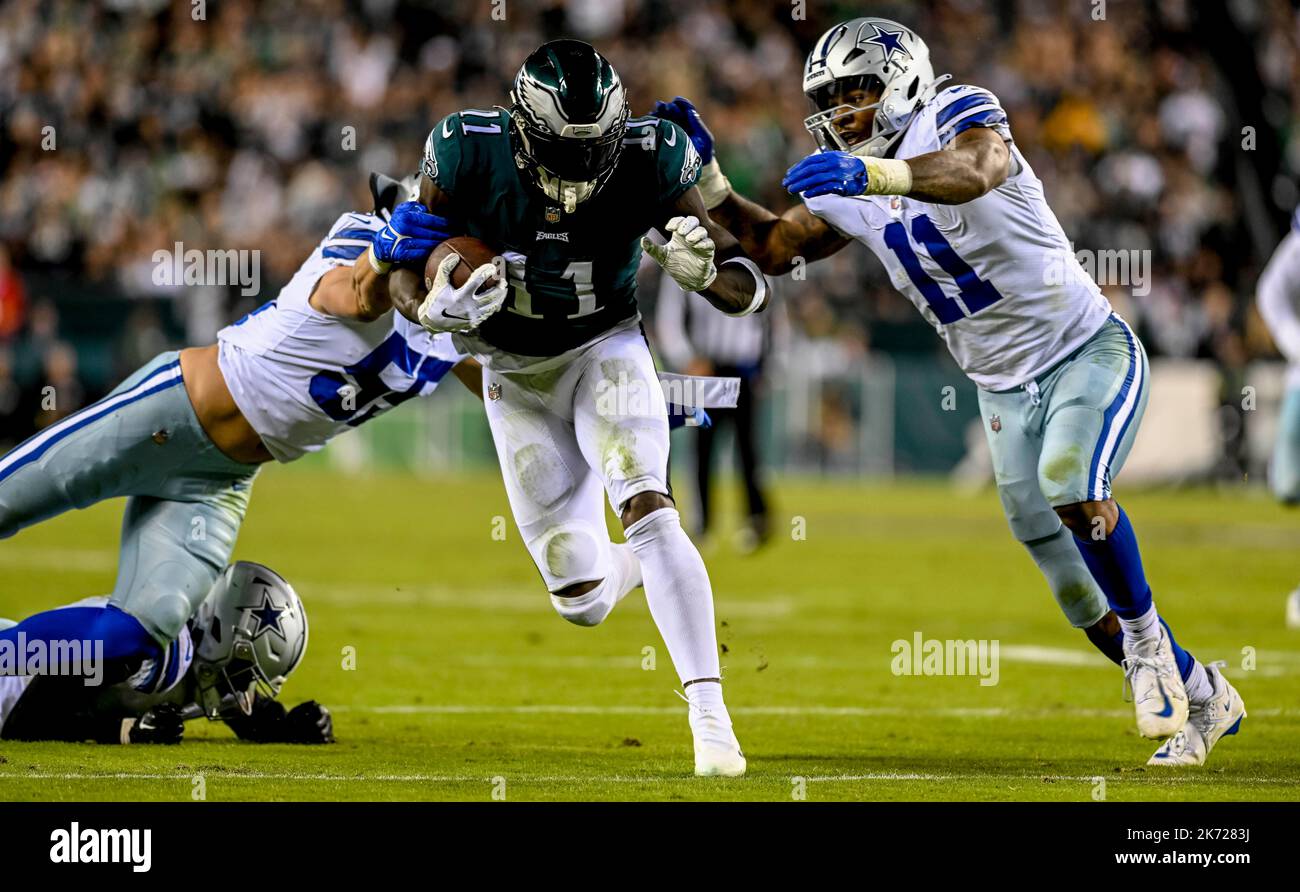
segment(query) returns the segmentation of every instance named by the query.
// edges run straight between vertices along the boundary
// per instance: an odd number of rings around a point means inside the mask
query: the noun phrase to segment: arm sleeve
[[[938,140],[941,147],[945,147],[962,132],[973,127],[983,127],[992,129],[1009,142],[1012,138],[1007,116],[996,97],[989,91],[974,86],[957,86],[942,91],[937,98],[935,123]]]
[[[1259,278],[1257,286],[1257,306],[1279,350],[1291,362],[1300,364],[1300,232],[1292,230],[1281,242]]]

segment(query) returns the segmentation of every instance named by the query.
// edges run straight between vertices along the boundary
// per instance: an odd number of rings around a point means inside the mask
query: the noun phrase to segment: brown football
[[[478,239],[470,236],[459,236],[444,241],[435,248],[427,260],[424,273],[426,289],[431,289],[440,265],[449,253],[456,253],[462,261],[453,268],[450,278],[451,285],[458,288],[464,284],[474,270],[483,264],[492,262],[499,253],[489,245]]]

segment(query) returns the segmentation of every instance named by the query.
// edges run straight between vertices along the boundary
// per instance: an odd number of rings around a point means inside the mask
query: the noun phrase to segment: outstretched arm
[[[419,272],[403,268],[396,268],[389,275],[389,293],[392,305],[399,313],[411,321],[420,324],[419,309],[426,297],[428,290],[425,286],[423,275]],[[451,199],[429,177],[421,175],[420,179],[421,183],[419,201],[429,212],[444,217],[450,211]]]
[[[746,253],[769,275],[782,275],[790,271],[798,259],[809,262],[824,258],[844,247],[850,241],[814,215],[801,204],[780,215],[735,193],[720,168],[714,155],[713,135],[689,100],[678,97],[671,102],[656,102],[654,114],[678,124],[687,134],[699,153],[703,164],[697,188],[709,216],[735,236]]]
[[[993,128],[971,127],[958,135],[946,148],[904,160],[856,156],[844,151],[819,152],[806,157],[791,168],[783,182],[789,192],[811,198],[833,193],[846,196],[869,195],[904,195],[921,201],[940,204],[961,204],[978,198],[1001,185],[1010,173],[1010,151],[1004,137]]]
[[[709,212],[711,217],[735,235],[742,247],[759,265],[767,275],[783,275],[791,270],[799,259],[806,263],[822,259],[840,250],[850,241],[801,204],[794,206],[779,216],[768,209],[729,190],[726,198]]]

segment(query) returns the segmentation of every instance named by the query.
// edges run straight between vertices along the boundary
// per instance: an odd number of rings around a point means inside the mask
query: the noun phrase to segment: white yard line
[[[476,775],[397,774],[357,775],[283,772],[236,771],[175,773],[142,772],[0,772],[0,781],[9,778],[52,780],[133,780],[190,781],[199,774],[214,782],[222,780],[275,780],[344,783],[394,782],[399,783],[479,783],[490,786],[496,777],[503,777],[508,784],[563,784],[586,783],[627,784],[657,784],[676,781],[695,781],[691,778],[669,774],[643,775],[635,776],[490,774]],[[940,774],[917,772],[875,772],[834,775],[789,775],[789,780],[799,777],[810,783],[850,783],[871,782],[1016,780],[1040,782],[1065,782],[1094,783],[1099,775],[1072,776],[1016,772],[951,772]],[[1109,784],[1122,784],[1128,781],[1156,779],[1162,782],[1203,782],[1204,774],[1155,771],[1138,776],[1120,778],[1105,775]],[[1293,778],[1249,777],[1234,777],[1227,780],[1234,784],[1253,785],[1294,784]],[[779,778],[758,776],[757,780]]]
[[[900,716],[1002,719],[1013,718],[1034,719],[1067,715],[1094,718],[1120,718],[1133,716],[1132,709],[1089,709],[1085,708],[1033,709],[1001,707],[982,707],[838,706],[810,704],[806,705],[730,706],[729,711],[732,715],[858,717]],[[331,711],[339,713],[355,712],[403,715],[679,715],[685,714],[686,706],[555,704],[389,704],[385,705],[341,704],[331,706]],[[1300,708],[1259,708],[1250,710],[1251,717],[1300,717]]]

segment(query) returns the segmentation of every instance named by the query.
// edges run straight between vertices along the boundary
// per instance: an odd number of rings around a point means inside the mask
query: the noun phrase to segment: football
[[[424,274],[426,289],[431,289],[440,265],[449,253],[454,253],[461,258],[461,262],[452,269],[449,283],[454,287],[461,287],[476,268],[485,263],[492,263],[500,253],[481,240],[470,236],[457,236],[441,243],[432,252],[426,262]]]

